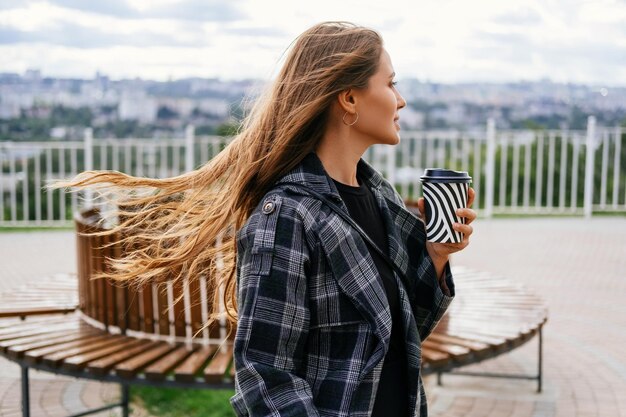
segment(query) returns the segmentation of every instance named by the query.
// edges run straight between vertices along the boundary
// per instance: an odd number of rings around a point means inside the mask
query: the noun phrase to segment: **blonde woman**
[[[152,280],[166,272],[177,278],[205,274],[214,280],[214,288],[223,287],[228,317],[237,324],[234,345],[236,395],[230,400],[238,416],[427,416],[426,401],[420,375],[421,343],[432,330],[455,295],[448,260],[450,254],[467,247],[476,213],[470,208],[457,212],[466,222],[454,227],[466,237],[460,244],[426,243],[423,221],[408,212],[401,197],[380,174],[360,158],[369,146],[376,144],[396,145],[399,141],[399,111],[407,104],[395,87],[393,64],[377,31],[343,22],[325,22],[308,29],[293,42],[281,71],[266,96],[259,100],[237,136],[219,155],[198,170],[179,177],[161,180],[130,177],[114,172],[85,172],[68,185],[80,187],[110,183],[120,188],[152,187],[158,191],[148,196],[130,194],[119,202],[124,220],[114,230],[128,230],[129,252],[113,265],[113,279]],[[223,270],[217,270],[216,257],[223,259]],[[141,250],[132,240],[141,239]],[[469,206],[475,196],[471,189]]]

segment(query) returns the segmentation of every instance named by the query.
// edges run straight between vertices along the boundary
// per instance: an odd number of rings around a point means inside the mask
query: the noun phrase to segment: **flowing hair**
[[[224,311],[218,311],[218,303],[213,303],[209,324],[224,314],[232,324],[237,320],[236,283],[236,252],[235,231],[242,227],[265,193],[284,175],[298,165],[305,156],[315,149],[325,131],[331,105],[339,93],[350,88],[366,88],[370,77],[376,72],[382,50],[382,38],[376,31],[346,22],[323,22],[305,31],[291,44],[280,72],[243,121],[240,131],[223,150],[200,168],[175,177],[160,179],[135,177],[115,171],[85,171],[70,180],[54,183],[52,188],[87,189],[98,190],[103,197],[117,206],[115,225],[100,234],[121,236],[122,257],[109,260],[110,267],[98,277],[130,283],[162,282],[164,277],[174,280],[206,276],[214,298],[222,288]]]

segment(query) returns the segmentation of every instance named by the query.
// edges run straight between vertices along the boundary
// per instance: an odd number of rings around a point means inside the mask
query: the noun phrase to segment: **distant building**
[[[157,100],[153,97],[149,96],[143,91],[123,91],[119,102],[118,113],[120,120],[136,120],[142,123],[153,123],[157,120],[158,106]]]

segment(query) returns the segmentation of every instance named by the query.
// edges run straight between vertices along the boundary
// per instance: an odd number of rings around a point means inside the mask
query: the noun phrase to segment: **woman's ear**
[[[356,101],[353,89],[347,89],[339,93],[338,98],[338,102],[342,110],[351,114],[354,114],[356,111]]]

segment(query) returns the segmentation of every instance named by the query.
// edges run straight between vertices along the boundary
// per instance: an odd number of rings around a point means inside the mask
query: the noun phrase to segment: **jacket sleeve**
[[[435,268],[432,261],[425,251],[424,251],[421,263],[417,267],[413,298],[413,310],[421,340],[425,340],[432,331],[443,316],[454,297],[455,293],[454,283],[449,263],[446,266],[444,271],[446,284],[450,294],[444,294],[436,274]]]
[[[410,253],[409,278],[413,277],[413,286],[410,290],[413,310],[421,340],[426,339],[446,312],[455,295],[455,287],[449,261],[446,265],[444,272],[445,287],[447,287],[447,295],[442,288],[433,263],[425,248],[425,229],[424,224],[421,219],[413,224],[416,224],[415,229],[408,232],[407,249]],[[404,201],[394,187],[389,184],[388,188],[391,192],[396,203],[409,212]]]
[[[307,280],[309,253],[302,222],[294,213],[281,207],[283,202],[281,196],[273,195],[263,201],[263,210],[255,212],[237,237],[238,251],[237,271],[238,285],[238,325],[234,343],[234,355],[236,371],[236,395],[230,400],[238,416],[317,416],[318,412],[313,403],[311,388],[300,373],[303,363],[309,323]]]

